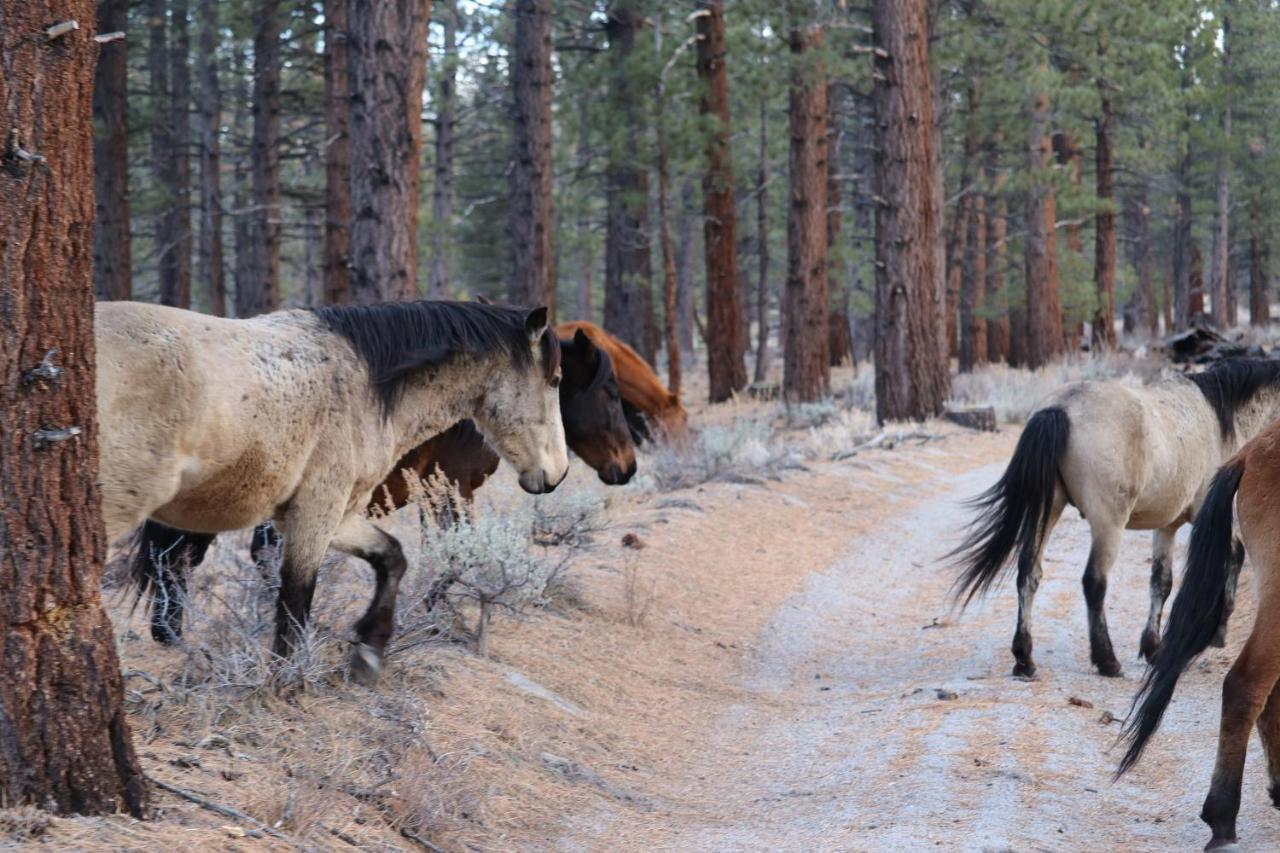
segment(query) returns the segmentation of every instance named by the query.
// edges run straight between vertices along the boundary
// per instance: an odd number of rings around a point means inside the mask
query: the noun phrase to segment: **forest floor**
[[[392,656],[376,691],[341,681],[341,642],[320,646],[307,687],[282,694],[255,680],[253,661],[219,662],[217,679],[192,680],[194,657],[237,649],[199,632],[228,631],[226,621],[195,626],[185,649],[157,648],[124,593],[107,595],[118,630],[135,739],[146,773],[272,826],[277,838],[165,792],[155,792],[156,819],[47,819],[27,811],[0,811],[0,844],[82,849],[566,850],[1195,850],[1208,836],[1196,817],[1212,766],[1221,679],[1254,613],[1248,569],[1227,649],[1210,651],[1189,671],[1144,762],[1118,784],[1110,780],[1119,752],[1112,747],[1142,671],[1135,649],[1146,612],[1149,536],[1130,532],[1112,577],[1107,613],[1125,677],[1106,680],[1090,671],[1080,578],[1088,548],[1087,528],[1069,511],[1048,549],[1034,623],[1039,680],[1019,682],[1008,674],[1015,601],[1008,585],[960,615],[947,598],[953,575],[940,561],[967,519],[959,501],[994,483],[1014,446],[1017,427],[986,435],[932,422],[838,460],[829,453],[762,477],[734,476],[681,488],[631,487],[608,490],[607,529],[577,553],[550,604],[519,619],[497,622],[487,660],[457,642],[418,643]],[[369,592],[364,566],[340,563],[328,570],[318,591],[317,622],[335,637],[344,636]],[[1280,846],[1255,739],[1251,749],[1239,829],[1249,850]],[[694,413],[697,422],[733,423],[761,404]],[[244,562],[242,539],[219,551],[214,565]],[[572,483],[588,483],[592,473],[575,464]]]

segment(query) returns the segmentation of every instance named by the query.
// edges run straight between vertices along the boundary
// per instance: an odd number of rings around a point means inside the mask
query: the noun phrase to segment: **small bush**
[[[769,420],[758,418],[744,417],[728,425],[713,425],[705,427],[691,440],[680,445],[658,444],[645,461],[644,469],[658,488],[664,490],[687,487],[718,479],[734,481],[751,480],[771,475],[796,460],[792,451],[780,443]]]

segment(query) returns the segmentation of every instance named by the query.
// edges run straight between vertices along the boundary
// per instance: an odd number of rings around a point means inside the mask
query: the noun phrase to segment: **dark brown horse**
[[[588,336],[578,331],[571,340],[560,340],[562,379],[560,386],[560,406],[568,446],[596,471],[604,484],[623,485],[636,473],[635,450],[622,409],[618,384],[608,352],[596,346]],[[478,488],[497,470],[500,458],[471,420],[464,420],[406,453],[379,487],[375,488],[367,510],[377,513],[398,509],[411,502],[410,482],[439,474],[455,485],[463,498],[469,502]],[[151,596],[151,634],[156,641],[169,644],[181,638],[186,581],[185,568],[200,565],[216,535],[181,531],[150,519],[142,526],[130,568],[134,582]],[[279,535],[269,523],[255,529],[251,549],[255,561],[264,566],[267,552],[279,544]]]

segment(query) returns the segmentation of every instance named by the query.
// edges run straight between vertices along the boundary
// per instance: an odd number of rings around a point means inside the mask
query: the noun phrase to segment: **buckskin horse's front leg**
[[[350,657],[350,673],[353,680],[369,686],[376,683],[380,674],[387,646],[393,630],[398,587],[408,565],[401,546],[397,539],[379,528],[362,515],[352,514],[342,522],[332,542],[335,549],[367,561],[375,571],[376,585],[374,596],[367,610],[355,626],[357,640]]]

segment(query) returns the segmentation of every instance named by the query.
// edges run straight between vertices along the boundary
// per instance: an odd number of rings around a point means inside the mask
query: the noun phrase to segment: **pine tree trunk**
[[[1063,330],[1056,256],[1056,221],[1054,193],[1048,179],[1048,172],[1051,167],[1051,139],[1048,132],[1048,95],[1040,92],[1035,98],[1029,127],[1028,142],[1029,167],[1032,182],[1027,193],[1027,231],[1025,242],[1027,342],[1026,365],[1033,369],[1044,366],[1062,350]]]
[[[1101,79],[1098,84],[1100,98],[1098,117],[1095,124],[1096,195],[1099,202],[1095,231],[1095,284],[1097,295],[1097,308],[1093,319],[1091,349],[1095,351],[1114,348],[1116,344],[1115,329],[1115,295],[1117,254],[1116,207],[1113,154],[1114,119],[1110,84]],[[1098,53],[1100,58],[1106,55],[1106,37],[1099,34]]]
[[[965,171],[970,174],[970,182],[964,191],[967,199],[967,214],[963,226],[963,247],[959,292],[960,327],[959,370],[967,372],[986,362],[988,356],[987,321],[981,314],[985,300],[986,274],[986,220],[985,195],[977,185],[981,167],[982,143],[979,112],[981,92],[979,79],[975,75],[969,80],[967,123],[964,150]]]
[[[352,184],[353,218],[351,229],[351,296],[355,303],[413,299],[417,294],[417,234],[421,132],[420,106],[426,75],[426,49],[431,0],[351,0],[349,7],[349,76],[351,91]]]
[[[454,210],[454,151],[457,116],[456,94],[458,13],[455,0],[448,0],[436,7],[442,27],[444,49],[441,68],[436,76],[435,107],[436,113],[432,197],[431,257],[429,270],[428,293],[431,299],[447,299],[451,292],[451,279],[449,247]],[[586,99],[582,100],[582,109],[586,107]],[[586,318],[588,314],[579,313],[579,317]]]
[[[1005,275],[1008,263],[1007,241],[1008,213],[1004,190],[1007,177],[999,167],[999,148],[1002,137],[999,133],[995,133],[987,140],[985,174],[988,196],[985,204],[987,229],[985,243],[988,253],[985,291],[994,316],[988,322],[988,359],[993,362],[1011,362],[1011,324]]]
[[[96,296],[102,300],[129,300],[132,294],[131,239],[128,187],[128,138],[127,105],[128,39],[122,39],[101,45],[95,72],[93,96],[94,124],[100,129],[94,144],[96,212],[94,235],[94,283]],[[104,33],[128,31],[128,0],[102,0],[97,7],[98,31]]]
[[[1190,263],[1192,232],[1192,205],[1190,184],[1193,161],[1191,134],[1193,119],[1189,93],[1193,83],[1192,72],[1188,66],[1183,73],[1182,85],[1183,97],[1186,102],[1178,143],[1180,151],[1177,171],[1175,195],[1177,210],[1173,226],[1172,265],[1173,311],[1173,326],[1168,331],[1179,331],[1187,328],[1191,320],[1190,297]],[[1189,48],[1184,48],[1184,62],[1189,63]]]
[[[237,280],[236,313],[241,318],[276,310],[279,306],[280,241],[280,175],[279,156],[281,76],[281,15],[280,0],[257,0],[252,91],[252,137],[249,162],[252,190],[252,208],[246,214],[244,273],[245,281]]]
[[[199,85],[199,100],[196,116],[200,150],[200,223],[198,249],[200,276],[205,284],[208,311],[218,316],[226,316],[226,282],[222,234],[221,145],[222,99],[216,50],[219,37],[218,9],[216,0],[198,0],[199,31],[197,70]]]
[[[1188,278],[1188,311],[1191,322],[1198,323],[1202,322],[1205,314],[1205,301],[1203,269],[1203,259],[1199,246],[1192,241],[1190,251]]]
[[[811,22],[804,3],[789,3],[791,61],[789,107],[790,153],[790,201],[788,215],[788,268],[785,293],[784,394],[789,402],[814,401],[830,393],[827,251],[827,81],[822,55],[826,35],[820,25]]]
[[[1269,282],[1266,267],[1268,252],[1266,233],[1261,210],[1261,201],[1255,197],[1250,206],[1250,325],[1264,328],[1270,326],[1270,307]]]
[[[1231,143],[1233,116],[1232,106],[1231,27],[1228,2],[1222,10],[1223,76],[1226,84],[1223,98],[1221,126],[1225,145],[1219,159],[1216,192],[1217,209],[1213,248],[1212,289],[1211,297],[1214,325],[1221,329],[1229,329],[1236,321],[1230,281],[1230,211]]]
[[[47,3],[0,0],[0,158],[0,300],[0,510],[0,652],[4,674],[0,683],[0,802],[9,807],[28,804],[64,813],[111,814],[122,808],[141,818],[145,808],[145,789],[123,706],[123,687],[111,624],[101,604],[101,577],[106,548],[99,498],[92,253],[94,201],[92,92],[96,57],[94,4],[85,0],[53,0]],[[29,373],[48,353],[63,372],[53,379],[34,379]],[[49,44],[44,28],[71,19],[82,25]],[[40,443],[39,430],[74,427],[79,431],[67,439]],[[15,156],[17,147],[41,155],[43,163],[26,162]]]
[[[510,175],[510,215],[514,264],[510,294],[513,305],[547,305],[554,319],[556,304],[556,282],[553,245],[554,223],[552,203],[553,183],[551,110],[552,80],[551,57],[551,0],[514,0],[515,34],[511,71],[513,95],[514,143],[513,165]]]
[[[169,59],[171,84],[169,109],[170,113],[172,170],[176,189],[170,208],[175,246],[171,255],[172,269],[171,277],[162,278],[161,302],[183,308],[191,307],[191,289],[193,236],[191,212],[191,169],[190,152],[192,147],[189,12],[188,0],[171,0],[172,39]]]
[[[181,239],[179,218],[175,215],[174,202],[180,192],[173,122],[171,68],[166,0],[148,0],[148,44],[147,63],[150,91],[151,120],[150,143],[151,164],[157,191],[162,202],[159,206],[154,224],[158,294],[160,302],[177,305],[181,295],[179,254]]]
[[[610,147],[606,179],[607,213],[606,225],[604,326],[631,346],[652,365],[657,355],[651,347],[652,308],[649,221],[649,189],[647,172],[640,164],[638,141],[644,134],[642,98],[645,94],[637,84],[630,61],[637,34],[643,23],[643,16],[633,0],[621,0],[609,9],[605,26],[609,47],[609,104],[611,115],[633,131],[615,136]]]
[[[323,297],[326,304],[347,304],[350,300],[350,231],[352,214],[351,159],[351,115],[348,46],[349,37],[348,0],[324,0],[323,8],[325,32],[324,72],[326,141],[325,160],[326,187],[325,204],[323,280]]]
[[[697,71],[701,88],[700,111],[714,129],[706,135],[707,170],[702,181],[704,205],[704,244],[706,271],[707,353],[710,403],[727,400],[748,383],[744,361],[746,330],[743,323],[743,304],[740,297],[736,251],[736,215],[730,145],[731,133],[725,57],[726,46],[723,0],[702,0],[697,7],[703,13],[697,20]]]
[[[760,104],[760,124],[759,157],[756,180],[758,256],[757,283],[755,297],[757,332],[753,378],[753,382],[763,382],[766,376],[769,359],[768,339],[769,335],[769,306],[768,275],[770,259],[767,209],[768,145],[767,99],[762,98]]]
[[[934,219],[941,214],[936,197],[937,168],[933,114],[934,106],[928,49],[928,16],[925,0],[873,0],[871,17],[876,51],[874,91],[876,139],[875,170],[876,221],[875,232],[876,280],[876,377],[877,414],[878,420],[924,419],[941,413],[950,388],[944,324],[940,322],[937,264],[941,262],[936,246],[940,234]]]
[[[681,186],[681,219],[677,287],[680,345],[685,357],[692,360],[694,353],[694,308],[696,292],[695,269],[697,258],[696,245],[697,203],[695,186],[691,175],[686,175]]]
[[[681,391],[682,379],[681,351],[679,346],[678,323],[677,272],[670,220],[670,189],[666,116],[666,67],[660,74],[657,91],[655,118],[658,188],[658,221],[660,250],[663,270],[664,340],[668,357],[668,390],[678,397]],[[661,33],[659,33],[659,51],[661,43]]]

